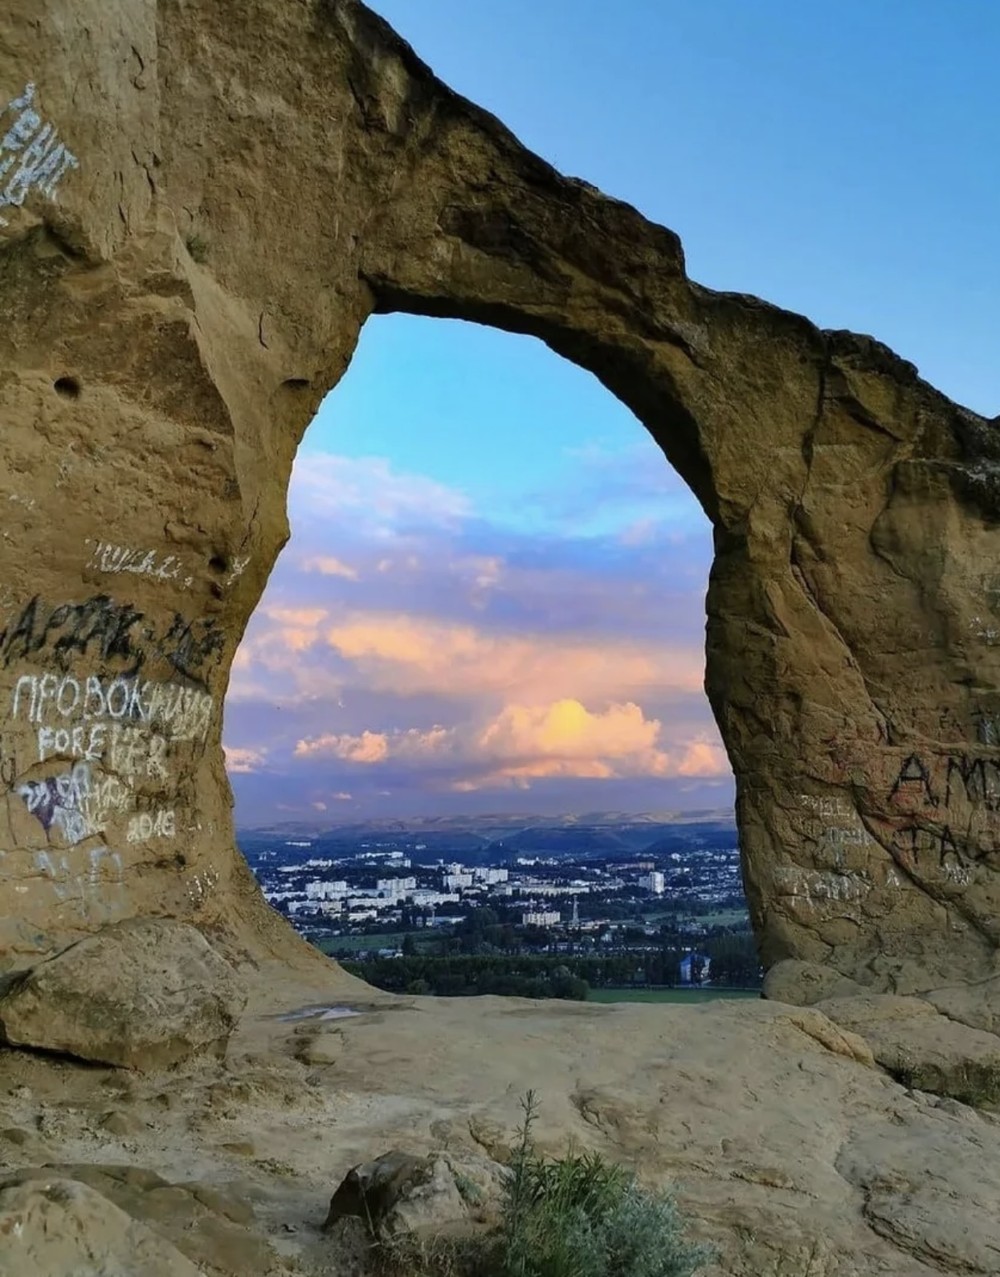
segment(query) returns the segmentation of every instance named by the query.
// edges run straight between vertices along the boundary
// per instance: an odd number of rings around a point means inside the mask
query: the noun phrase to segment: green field
[[[759,998],[759,991],[735,990],[723,988],[694,988],[690,989],[678,988],[651,989],[627,988],[593,988],[588,991],[587,1000],[595,1002],[607,1003],[626,1002],[690,1004],[701,1003],[722,999],[745,998]]]
[[[384,948],[397,948],[401,946],[405,933],[388,933],[372,935],[353,935],[329,936],[316,939],[312,943],[322,952],[329,955],[338,953],[365,950],[376,950]]]
[[[655,911],[644,915],[644,921],[650,924],[681,924],[696,923],[706,927],[713,927],[717,926],[734,928],[749,927],[749,915],[745,909],[727,909],[701,914],[678,913],[667,911]]]

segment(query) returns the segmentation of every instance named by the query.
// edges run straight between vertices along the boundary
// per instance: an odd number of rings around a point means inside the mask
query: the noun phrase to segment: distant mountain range
[[[419,841],[427,852],[486,853],[502,856],[516,853],[618,858],[653,850],[661,853],[685,847],[731,842],[735,837],[735,822],[732,808],[644,813],[594,812],[553,816],[505,813],[463,817],[459,816],[422,817],[328,824],[316,821],[290,821],[238,829],[237,836],[251,843],[269,839],[308,838],[328,845],[399,840]]]

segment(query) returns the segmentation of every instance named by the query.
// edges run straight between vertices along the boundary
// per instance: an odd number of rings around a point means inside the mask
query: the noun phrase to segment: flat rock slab
[[[84,1277],[98,1274],[102,1277],[202,1277],[201,1270],[160,1234],[122,1210],[97,1191],[75,1180],[41,1172],[37,1178],[0,1188],[0,1273],[5,1277]]]
[[[171,920],[128,920],[72,945],[35,967],[0,998],[0,1028],[8,1044],[70,1055],[87,1061],[141,1070],[169,1067],[208,1049],[221,1054],[246,1002],[246,994],[235,972],[194,927]]]
[[[100,1197],[116,1214],[122,1212],[141,1227],[150,1228],[195,1271],[238,1277],[270,1271],[274,1258],[270,1245],[252,1229],[256,1220],[249,1204],[208,1185],[197,1183],[171,1183],[151,1171],[127,1165],[62,1164],[20,1171],[0,1183],[0,1196],[18,1186],[41,1184],[48,1176]],[[24,1273],[47,1273],[47,1269],[23,1269]],[[0,1277],[7,1273],[0,1263]]]
[[[951,1020],[922,998],[870,994],[852,997],[826,999],[814,1005],[833,1022],[866,1041],[876,1061],[907,1087],[947,1096],[977,1107],[993,1107],[1000,1103],[1000,1036]]]
[[[972,984],[946,987],[925,993],[921,996],[943,1014],[972,1027],[1000,1035],[1000,975]]]

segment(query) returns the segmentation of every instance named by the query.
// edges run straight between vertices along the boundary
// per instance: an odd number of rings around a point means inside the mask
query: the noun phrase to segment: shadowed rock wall
[[[708,692],[735,770],[746,885],[766,964],[791,956],[829,964],[867,984],[907,991],[993,973],[1000,926],[1000,702],[996,662],[1000,635],[1000,436],[994,424],[948,401],[872,338],[829,332],[752,297],[712,292],[688,280],[678,237],[528,153],[496,120],[445,88],[384,23],[350,0],[8,0],[0,19],[0,508],[3,512],[0,589],[0,866],[5,902],[0,948],[7,969],[109,920],[138,915],[180,916],[251,952],[296,942],[263,904],[235,846],[219,735],[232,656],[286,536],[285,493],[294,452],[322,397],[342,376],[368,314],[396,310],[463,318],[534,335],[596,376],[642,420],[713,520],[716,553],[708,595]]]

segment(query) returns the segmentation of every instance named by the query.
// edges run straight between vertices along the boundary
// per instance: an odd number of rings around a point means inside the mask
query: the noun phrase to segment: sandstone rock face
[[[850,996],[866,992],[864,987],[856,982],[841,975],[833,967],[792,959],[785,959],[775,964],[766,973],[762,989],[763,996],[772,1000],[785,1002],[799,1006],[808,1006],[826,998]]]
[[[827,998],[815,1007],[844,1030],[865,1040],[875,1060],[906,1086],[922,1091],[949,1096],[971,1106],[995,1109],[1000,1101],[1000,1037],[987,1031],[953,1022],[924,999],[883,995]]]
[[[201,1277],[201,1270],[165,1239],[124,1212],[96,1191],[72,1179],[39,1173],[40,1177],[0,1189],[0,1274],[43,1274],[47,1277],[79,1277],[83,1274],[99,1274],[103,1277]]]
[[[19,978],[0,1000],[0,1028],[7,1043],[73,1055],[84,1060],[143,1070],[167,1067],[205,1049],[223,1050],[246,1002],[246,993],[231,968],[191,925],[163,920],[137,920],[116,925],[74,944]]]
[[[369,314],[397,310],[474,320],[533,335],[592,372],[644,422],[713,520],[716,552],[708,594],[707,689],[735,770],[746,883],[766,965],[788,957],[828,965],[870,987],[904,993],[995,974],[1000,920],[1000,689],[997,677],[1000,646],[1000,430],[923,383],[913,366],[870,338],[826,330],[751,297],[709,291],[688,279],[678,237],[582,182],[562,178],[488,115],[450,91],[357,0],[246,0],[238,17],[217,0],[9,0],[0,19],[0,368],[0,505],[5,513],[0,621],[2,838],[7,900],[0,945],[8,970],[108,922],[150,913],[194,921],[261,951],[291,939],[264,907],[234,844],[220,740],[221,711],[232,656],[286,534],[285,491],[296,446],[323,396],[341,377]]]
[[[273,1273],[274,1254],[267,1242],[254,1231],[255,1217],[250,1205],[210,1186],[198,1183],[172,1183],[144,1168],[119,1165],[56,1165],[22,1170],[0,1182],[0,1201],[42,1200],[42,1219],[52,1218],[44,1187],[47,1181],[63,1186],[52,1199],[83,1203],[98,1219],[81,1220],[85,1240],[76,1238],[77,1246],[92,1246],[110,1233],[116,1240],[124,1230],[125,1235],[146,1240],[154,1256],[162,1251],[175,1266],[158,1269],[129,1266],[127,1252],[121,1270],[83,1267],[81,1249],[77,1268],[66,1268],[67,1277],[83,1277],[91,1272],[110,1277],[113,1271],[127,1277],[152,1277],[154,1272],[186,1277],[190,1272],[209,1277],[245,1277],[249,1274]],[[49,1268],[24,1268],[12,1272],[48,1277]],[[112,1230],[99,1223],[101,1215],[114,1226]],[[154,1237],[160,1238],[157,1246],[150,1245]],[[0,1262],[0,1274],[7,1272]]]

